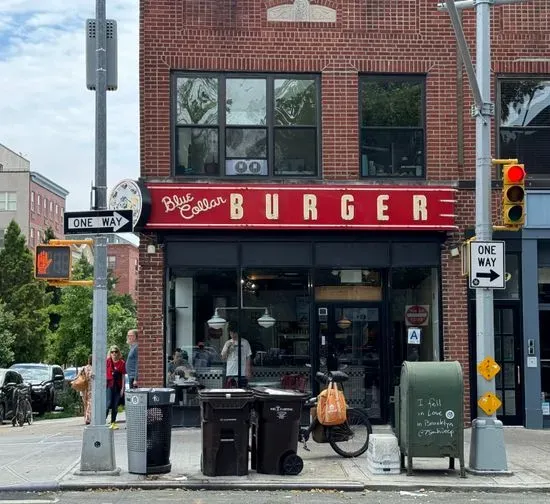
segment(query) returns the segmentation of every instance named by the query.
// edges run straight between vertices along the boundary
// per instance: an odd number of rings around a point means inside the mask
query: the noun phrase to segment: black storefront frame
[[[312,392],[316,392],[314,375],[319,359],[320,346],[318,338],[314,337],[316,324],[315,306],[317,302],[314,295],[315,270],[327,267],[355,267],[374,268],[382,270],[382,298],[380,304],[384,319],[382,325],[387,337],[383,338],[383,349],[387,356],[385,369],[381,374],[381,395],[389,400],[393,393],[392,381],[394,365],[391,344],[395,336],[391,321],[391,287],[390,282],[392,267],[429,267],[437,269],[438,277],[438,317],[441,322],[442,306],[441,247],[446,238],[446,234],[439,232],[390,232],[370,233],[349,231],[343,232],[294,232],[220,231],[201,231],[179,233],[169,232],[159,235],[160,241],[164,243],[165,253],[165,266],[171,278],[179,276],[177,271],[188,271],[199,268],[234,268],[238,275],[246,268],[254,267],[271,268],[308,269],[310,280],[307,291],[309,299],[309,315],[310,353],[313,364],[311,377]],[[371,264],[367,257],[361,262],[346,264],[336,259],[334,264],[318,264],[318,256],[327,255],[319,252],[318,244],[329,245],[348,244],[360,246],[370,246],[381,253],[386,248],[388,252],[385,264]],[[310,264],[297,263],[281,261],[281,257],[295,257],[291,254],[283,254],[279,249],[275,255],[280,261],[262,262],[249,264],[243,253],[247,245],[254,244],[276,248],[286,244],[309,244]],[[177,263],[176,258],[185,250],[191,249],[196,245],[201,245],[204,251],[210,250],[219,261],[204,259],[208,254],[198,254],[199,261],[193,264]],[[444,361],[443,324],[439,322],[439,358]],[[390,405],[387,400],[381,404],[382,421],[388,421],[390,414]],[[228,253],[228,244],[236,247],[232,265],[228,263]],[[165,348],[169,337],[165,326],[164,342]],[[416,254],[412,253],[416,244],[422,253]],[[239,326],[242,326],[241,309],[238,314]],[[166,307],[165,313],[170,313],[170,307]]]

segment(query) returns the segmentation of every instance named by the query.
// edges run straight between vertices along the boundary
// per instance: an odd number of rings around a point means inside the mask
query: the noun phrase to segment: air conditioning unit
[[[268,175],[267,163],[266,159],[235,159],[231,160],[226,160],[226,175],[234,175],[236,176],[241,175],[264,176]]]

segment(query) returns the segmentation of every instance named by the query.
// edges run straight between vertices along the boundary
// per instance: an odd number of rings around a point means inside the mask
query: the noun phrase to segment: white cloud
[[[95,2],[88,0],[2,0],[2,16],[0,20],[0,142],[30,160],[31,168],[69,190],[68,210],[87,210],[89,206],[89,192],[94,173],[95,131],[95,93],[86,89],[85,72],[85,20],[95,17]],[[110,187],[123,178],[137,178],[139,174],[139,107],[138,84],[138,17],[139,3],[134,0],[108,0],[107,5],[107,18],[117,20],[118,36],[118,91],[108,93],[108,156],[107,161],[108,183]]]

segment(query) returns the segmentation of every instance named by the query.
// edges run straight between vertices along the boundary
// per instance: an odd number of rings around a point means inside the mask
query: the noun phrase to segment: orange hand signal
[[[52,259],[50,259],[47,252],[43,251],[38,254],[37,263],[37,270],[38,274],[43,275],[47,273],[49,267],[52,262]]]

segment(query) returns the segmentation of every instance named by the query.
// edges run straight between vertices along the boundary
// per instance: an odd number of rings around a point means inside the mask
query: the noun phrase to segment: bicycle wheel
[[[25,420],[30,426],[33,422],[33,418],[32,407],[29,400],[26,399],[24,402]]]
[[[369,437],[372,432],[372,427],[366,414],[359,410],[353,409],[347,409],[347,421],[343,425],[332,426],[326,429],[329,443],[332,448],[338,455],[348,458],[360,456],[366,451],[368,447]]]

